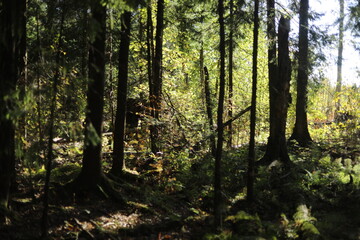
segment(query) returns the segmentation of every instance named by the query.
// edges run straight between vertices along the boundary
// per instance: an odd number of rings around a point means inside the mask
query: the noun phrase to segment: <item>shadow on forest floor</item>
[[[213,160],[207,155],[190,160],[183,157],[166,164],[163,160],[155,161],[150,169],[143,170],[139,176],[117,179],[114,186],[127,204],[120,204],[104,194],[94,194],[77,197],[67,195],[64,191],[62,185],[74,178],[81,168],[77,163],[62,164],[53,170],[52,186],[49,218],[50,222],[49,239],[360,239],[360,155],[358,149],[350,149],[343,146],[334,147],[314,145],[310,148],[290,147],[291,160],[296,164],[291,170],[284,169],[280,164],[273,163],[271,168],[262,165],[258,171],[256,186],[256,203],[249,206],[244,199],[246,191],[244,178],[246,169],[247,146],[224,153],[223,170],[224,224],[222,233],[213,233],[212,220],[212,183]],[[19,179],[18,192],[14,193],[11,205],[14,215],[8,223],[0,227],[0,239],[39,239],[42,205],[41,201],[44,172],[33,174],[31,178],[23,173]],[[263,147],[259,147],[258,154],[262,155]]]

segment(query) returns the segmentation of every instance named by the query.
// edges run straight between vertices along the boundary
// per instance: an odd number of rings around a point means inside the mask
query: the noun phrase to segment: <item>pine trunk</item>
[[[158,0],[157,11],[157,20],[155,42],[155,53],[152,64],[153,64],[152,72],[153,82],[153,95],[149,97],[151,98],[151,110],[153,119],[153,123],[150,129],[151,141],[151,152],[155,153],[159,152],[161,148],[160,145],[160,134],[159,123],[161,110],[162,96],[162,57],[163,39],[164,17],[164,0]]]
[[[301,0],[300,5],[300,13],[299,36],[299,60],[297,82],[297,89],[296,112],[296,120],[292,135],[290,138],[295,140],[302,146],[307,146],[312,140],[309,133],[308,129],[307,112],[306,113],[307,105],[307,96],[308,74],[308,16],[309,0]]]
[[[87,110],[86,117],[84,149],[83,158],[83,164],[81,172],[77,180],[80,185],[75,187],[85,188],[87,189],[96,187],[100,180],[101,174],[101,145],[103,112],[104,100],[105,64],[105,42],[106,20],[106,8],[98,1],[93,1],[91,8],[92,16],[93,20],[97,22],[99,27],[96,29],[96,33],[94,41],[89,43],[88,75],[89,81],[87,95]]]
[[[259,1],[255,0],[254,15],[254,19],[253,42],[253,54],[252,59],[253,63],[252,72],[252,97],[251,104],[250,127],[250,132],[249,149],[248,164],[247,187],[247,201],[253,204],[254,198],[254,192],[255,170],[255,137],[256,115],[256,106],[257,84],[257,67],[258,45],[259,19]]]
[[[117,106],[115,123],[114,136],[113,164],[112,167],[111,172],[116,175],[119,175],[125,167],[124,154],[125,128],[126,129],[125,123],[126,113],[127,92],[128,80],[128,63],[129,53],[130,39],[131,17],[131,12],[125,12],[122,16],[121,39],[120,47],[119,52],[119,73],[118,77],[117,100]]]
[[[224,14],[224,0],[219,0],[218,5],[218,10],[220,30],[219,34],[220,38],[220,70],[219,93],[219,97],[217,115],[218,134],[218,138],[216,148],[215,162],[214,185],[214,205],[215,225],[216,229],[220,229],[222,222],[222,201],[221,170],[221,166],[223,146],[224,134],[223,117],[223,113],[225,93],[225,37]]]
[[[216,146],[215,135],[212,134],[214,130],[213,110],[211,98],[210,83],[209,85],[210,80],[208,70],[206,66],[205,66],[203,72],[204,70],[204,87],[205,97],[206,107],[207,117],[211,134],[210,141],[211,152],[214,157],[215,157],[216,150]]]
[[[24,44],[26,33],[25,25],[23,23],[25,16],[26,1],[22,0],[15,0],[11,1],[3,0],[0,3],[2,7],[2,11],[0,11],[0,34],[1,38],[0,45],[0,134],[0,208],[8,208],[9,193],[10,187],[15,175],[15,128],[14,121],[17,121],[12,116],[13,109],[15,105],[14,95],[16,90],[16,86],[23,70],[25,54],[24,49]]]
[[[278,64],[276,74],[276,79],[273,75],[269,80],[270,82],[269,86],[270,90],[270,134],[267,145],[267,149],[262,161],[271,162],[275,160],[279,160],[285,163],[289,163],[290,159],[288,155],[285,132],[286,128],[287,112],[290,99],[289,91],[291,75],[291,64],[289,56],[289,44],[288,40],[290,28],[290,21],[281,16],[278,31]]]
[[[339,22],[339,32],[338,49],[337,70],[337,74],[336,93],[337,99],[335,105],[336,109],[335,110],[335,119],[337,119],[341,107],[340,94],[342,86],[342,68],[343,52],[344,32],[344,0],[339,0],[340,13]]]
[[[229,93],[228,98],[229,105],[228,114],[228,118],[231,119],[233,118],[233,51],[234,47],[233,36],[234,31],[233,10],[233,0],[230,0],[230,23],[229,44],[229,84],[228,82],[229,88]],[[228,147],[231,148],[233,140],[232,137],[233,130],[232,123],[228,126]]]

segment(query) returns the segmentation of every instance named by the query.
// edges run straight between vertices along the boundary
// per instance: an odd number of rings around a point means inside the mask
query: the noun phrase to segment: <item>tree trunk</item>
[[[164,0],[158,0],[157,9],[157,20],[155,41],[156,45],[155,46],[155,54],[153,60],[152,76],[153,78],[153,94],[150,98],[151,110],[153,119],[153,123],[150,129],[151,141],[151,150],[154,154],[160,151],[160,143],[159,139],[160,135],[159,122],[160,118],[162,97],[161,98],[162,92],[162,51],[163,39],[164,17]]]
[[[153,92],[153,88],[152,67],[152,62],[154,53],[153,38],[153,32],[152,11],[152,2],[153,1],[149,0],[147,2],[147,33],[146,37],[147,39],[146,43],[147,47],[147,72],[148,76],[149,92],[149,96],[150,106],[152,107]],[[151,140],[151,142],[155,141],[152,138],[152,134],[150,134]],[[153,116],[153,114],[150,115]],[[151,126],[150,129],[151,131]]]
[[[275,126],[276,120],[274,117],[275,102],[274,101],[276,94],[276,86],[278,69],[277,60],[276,38],[275,21],[275,0],[267,0],[267,26],[268,50],[268,67],[269,89],[269,104],[270,108],[269,117],[269,136],[268,140],[267,149],[264,158],[261,160],[270,160],[268,157],[272,149],[271,148],[272,139],[275,135],[275,130],[276,132]]]
[[[124,153],[125,128],[126,108],[127,96],[128,74],[128,65],[129,51],[130,41],[131,19],[131,12],[125,12],[122,16],[121,36],[121,40],[119,52],[119,73],[118,78],[117,101],[117,106],[115,123],[114,136],[113,164],[112,166],[111,173],[117,175],[121,174],[122,170],[125,168]]]
[[[103,98],[104,94],[105,70],[105,42],[106,20],[106,8],[98,1],[96,0],[92,2],[91,11],[93,20],[98,23],[98,27],[96,30],[95,39],[89,43],[88,75],[89,79],[87,97],[87,105],[84,148],[82,169],[77,179],[75,181],[81,186],[75,186],[78,187],[88,189],[93,188],[98,184],[101,176],[101,140],[102,128],[103,110],[104,102]]]
[[[342,68],[343,52],[344,32],[344,0],[339,0],[340,13],[339,22],[339,32],[338,49],[337,70],[337,74],[336,93],[337,99],[335,105],[335,119],[336,119],[339,113],[341,105],[340,96],[341,89],[342,85]]]
[[[147,5],[147,37],[146,35],[147,41],[146,43],[147,47],[147,70],[148,74],[149,92],[149,100],[151,103],[154,92],[153,94],[153,87],[152,66],[152,62],[154,55],[153,35],[153,31],[152,12],[152,0],[148,0]]]
[[[51,102],[49,122],[49,130],[47,151],[46,170],[45,182],[44,186],[43,209],[41,227],[41,234],[44,239],[48,234],[48,218],[49,196],[49,187],[50,182],[51,172],[53,157],[53,150],[54,128],[54,124],[56,116],[56,108],[58,87],[60,75],[60,66],[61,54],[63,42],[63,36],[65,12],[64,5],[65,7],[65,0],[63,0],[62,8],[61,11],[62,11],[60,23],[59,36],[59,40],[56,52],[56,56],[55,60],[56,68],[55,73],[53,77],[51,98]]]
[[[6,209],[8,206],[9,194],[11,183],[15,176],[15,127],[14,123],[17,119],[14,115],[14,110],[15,102],[14,95],[16,90],[16,86],[22,70],[25,53],[22,49],[22,45],[26,36],[26,29],[24,29],[23,19],[25,19],[26,1],[22,0],[15,0],[11,1],[3,0],[0,3],[2,7],[2,11],[0,11],[0,34],[1,38],[0,45],[0,134],[0,208]]]
[[[308,74],[308,16],[309,0],[301,0],[300,5],[300,12],[299,35],[299,60],[297,82],[297,89],[296,112],[296,120],[292,135],[290,138],[295,140],[302,146],[307,146],[312,140],[309,133],[308,129],[307,114],[306,110],[307,108],[307,96]]]
[[[252,204],[254,200],[254,192],[255,170],[255,137],[256,115],[256,106],[257,84],[257,66],[258,46],[258,42],[259,20],[259,1],[255,0],[254,15],[253,43],[253,56],[252,79],[253,83],[252,84],[252,99],[251,103],[250,126],[250,132],[249,149],[248,164],[247,187],[247,201]]]
[[[113,30],[111,22],[113,22],[114,17],[113,14],[113,9],[109,9],[109,17],[110,19],[108,24],[109,24],[108,36],[109,58],[108,62],[109,66],[109,75],[108,79],[109,85],[108,99],[109,103],[110,121],[109,131],[113,132],[115,127],[115,113],[116,115],[115,105],[114,92],[115,94],[114,85],[114,66],[113,57],[114,53],[113,34]],[[111,142],[108,144],[111,145]]]
[[[269,83],[270,92],[270,135],[268,140],[266,153],[261,161],[270,162],[275,160],[279,160],[285,163],[289,163],[290,159],[288,154],[285,133],[286,127],[287,111],[290,98],[289,92],[291,73],[291,64],[289,56],[288,39],[290,28],[290,21],[282,16],[280,20],[278,31],[278,64],[276,78],[269,78],[270,84]]]
[[[207,67],[205,66],[203,72],[204,70],[204,90],[205,94],[206,108],[207,116],[209,124],[210,131],[213,132],[214,130],[214,128],[213,113],[212,114],[213,109],[211,99],[211,94],[209,80],[209,75]],[[212,135],[210,138],[210,142],[211,152],[214,157],[215,157],[216,150],[216,146],[215,135]]]
[[[229,84],[228,82],[229,88],[229,98],[228,100],[229,104],[228,115],[229,119],[233,119],[233,35],[234,29],[233,12],[233,8],[234,8],[233,4],[233,0],[230,0],[230,23],[229,44]],[[228,128],[228,147],[231,148],[232,146],[232,134],[233,132],[232,123],[231,123]]]
[[[220,65],[219,98],[217,114],[218,136],[216,152],[215,159],[214,186],[214,203],[215,227],[220,230],[222,221],[222,199],[221,176],[221,164],[223,145],[223,135],[224,131],[223,122],[223,113],[225,93],[225,37],[224,14],[224,0],[218,0],[218,10],[220,30],[219,34],[220,36]]]

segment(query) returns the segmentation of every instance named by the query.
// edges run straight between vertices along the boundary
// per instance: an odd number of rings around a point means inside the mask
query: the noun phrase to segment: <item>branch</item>
[[[251,110],[251,106],[248,106],[248,107],[242,110],[238,113],[231,119],[227,121],[224,124],[223,122],[223,127],[225,127],[231,124],[231,123],[239,118],[247,112]],[[208,139],[216,134],[218,130],[218,128],[216,128],[212,133],[207,136],[202,140],[196,143],[194,146],[198,146],[202,143],[206,141]]]

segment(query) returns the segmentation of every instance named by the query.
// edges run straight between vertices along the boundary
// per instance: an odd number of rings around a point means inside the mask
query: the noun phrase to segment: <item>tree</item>
[[[269,89],[269,99],[270,111],[269,113],[270,135],[268,139],[268,145],[265,156],[270,155],[271,149],[271,142],[276,130],[275,127],[276,120],[274,115],[275,103],[276,90],[275,86],[277,79],[278,68],[277,61],[276,35],[275,24],[275,0],[267,0],[267,27],[268,49],[268,67]],[[263,157],[263,160],[269,160],[271,159]]]
[[[259,20],[259,1],[255,0],[254,5],[255,3],[254,12],[254,18],[253,41],[253,51],[252,84],[252,96],[251,105],[250,126],[250,130],[249,151],[248,160],[247,193],[247,200],[251,203],[254,199],[254,193],[255,169],[255,137],[256,115],[256,106],[257,84],[257,70],[258,42]]]
[[[234,7],[233,0],[230,0],[230,7],[229,5],[230,11],[230,22],[229,43],[229,71],[229,81],[228,83],[229,87],[228,92],[228,98],[229,106],[228,113],[229,119],[232,119],[233,115],[233,61],[234,41],[233,37],[234,33],[234,24],[233,9]],[[232,123],[231,123],[228,128],[229,137],[228,142],[228,147],[231,148],[232,146],[232,139],[233,127]]]
[[[83,165],[80,173],[77,179],[76,179],[78,187],[85,188],[85,189],[94,187],[99,183],[101,175],[101,140],[102,130],[103,108],[104,102],[103,98],[104,94],[105,68],[105,40],[106,18],[106,8],[101,3],[101,1],[93,0],[91,3],[91,15],[92,21],[96,23],[97,28],[93,38],[90,38],[89,48],[88,71],[88,75],[87,106],[85,129],[85,134],[83,160]]]
[[[209,85],[210,79],[210,78],[208,70],[206,66],[203,68],[204,78],[204,85],[205,99],[206,105],[207,119],[209,124],[209,128],[212,133],[214,130],[213,110],[213,108],[211,98],[210,83]],[[211,153],[215,158],[216,152],[216,144],[215,135],[211,135],[210,140]]]
[[[121,41],[119,51],[119,68],[118,79],[117,100],[117,104],[114,134],[113,163],[111,172],[116,175],[120,174],[125,167],[124,154],[125,127],[126,110],[127,96],[128,74],[128,67],[129,49],[130,41],[131,19],[131,12],[126,11],[122,14],[121,37]]]
[[[151,115],[153,118],[153,123],[150,129],[151,145],[151,152],[156,153],[160,151],[159,138],[160,131],[159,130],[159,123],[161,110],[162,94],[162,56],[163,40],[164,18],[164,0],[158,0],[157,9],[157,15],[156,20],[157,24],[156,27],[155,46],[155,50],[154,57],[152,63],[152,83],[150,87],[153,90],[152,95],[150,95]]]
[[[342,81],[342,68],[343,52],[344,32],[344,16],[345,18],[344,11],[344,0],[339,0],[340,13],[339,20],[339,30],[338,49],[337,69],[337,73],[336,92],[338,96],[338,97],[335,104],[336,105],[335,114],[335,119],[336,119],[340,110],[340,105],[341,105],[340,101],[340,97],[339,95],[341,91]]]
[[[220,29],[219,33],[220,39],[220,68],[219,95],[217,115],[217,122],[218,130],[215,160],[214,185],[214,204],[215,226],[218,230],[221,226],[221,207],[222,203],[221,182],[221,164],[223,145],[224,135],[223,116],[223,112],[225,93],[225,37],[224,14],[224,0],[218,0],[218,12]]]
[[[26,38],[26,30],[23,22],[25,17],[26,5],[26,1],[22,0],[16,0],[12,1],[2,0],[0,4],[1,9],[0,14],[0,33],[1,37],[0,44],[0,133],[0,208],[4,209],[8,209],[9,193],[12,180],[15,176],[15,123],[17,119],[15,112],[16,102],[16,89],[17,83],[23,69],[25,53],[23,49],[24,38]]]
[[[308,47],[309,43],[308,38],[308,18],[309,0],[301,0],[300,5],[300,12],[299,35],[299,60],[297,80],[297,88],[296,111],[296,120],[293,132],[290,138],[295,140],[302,146],[307,146],[312,140],[309,133],[308,129],[307,114],[306,110],[307,106],[307,96],[308,74],[309,65],[308,54]]]
[[[268,139],[266,152],[261,161],[270,162],[275,160],[279,160],[285,163],[290,163],[290,159],[288,154],[285,134],[286,128],[287,111],[290,98],[289,91],[291,75],[291,64],[289,56],[289,45],[288,40],[290,28],[290,21],[282,16],[279,23],[278,32],[278,58],[276,70],[276,78],[273,76],[269,78],[270,100],[270,135]]]
[[[56,110],[58,87],[60,78],[60,74],[61,68],[60,66],[61,54],[63,46],[63,37],[65,14],[65,0],[63,0],[61,17],[59,33],[59,41],[57,47],[55,63],[56,63],[56,69],[53,77],[51,98],[51,102],[49,124],[48,146],[47,153],[46,175],[45,178],[44,190],[43,205],[44,205],[43,210],[41,226],[42,236],[44,238],[48,235],[48,218],[49,196],[50,180],[52,164],[54,154],[53,152],[54,126],[56,115]]]
[[[152,0],[148,0],[147,3],[147,20],[146,39],[147,59],[147,70],[149,89],[149,99],[150,103],[151,103],[154,94],[153,91],[153,87],[152,66],[152,62],[154,54],[153,37],[153,32],[152,11]],[[155,139],[150,140],[155,142]],[[152,134],[150,134],[151,139],[152,138]]]

